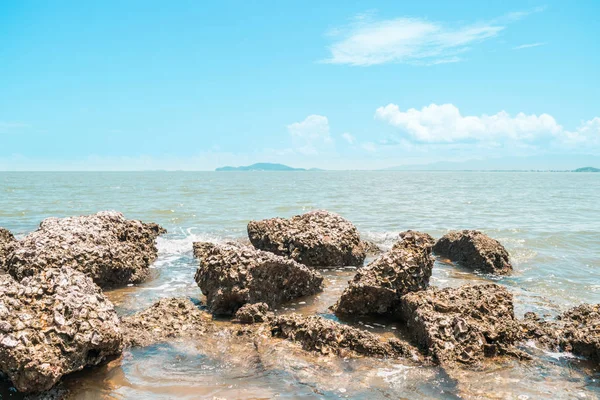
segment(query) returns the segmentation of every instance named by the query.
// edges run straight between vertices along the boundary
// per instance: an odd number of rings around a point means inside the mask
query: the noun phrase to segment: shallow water
[[[474,274],[440,260],[436,261],[432,285],[449,286],[493,280],[508,287],[514,293],[517,316],[531,310],[552,315],[581,302],[600,302],[600,174],[562,173],[395,172],[248,172],[236,173],[186,172],[143,172],[135,173],[0,173],[0,225],[21,236],[34,229],[44,217],[85,214],[107,209],[121,210],[127,217],[158,222],[170,231],[158,240],[159,258],[153,267],[154,279],[141,285],[106,292],[122,314],[140,310],[160,297],[185,296],[202,298],[192,278],[196,267],[190,250],[193,240],[221,241],[244,238],[246,223],[251,219],[293,215],[321,207],[336,212],[355,222],[363,237],[389,249],[401,230],[417,229],[439,237],[450,229],[477,228],[502,241],[511,255],[515,270],[513,276],[500,278]],[[234,337],[207,338],[203,343],[172,343],[127,352],[123,358],[101,368],[72,375],[66,382],[76,398],[152,399],[183,398],[449,398],[597,398],[600,394],[600,372],[582,360],[526,348],[536,357],[532,363],[509,362],[476,372],[471,371],[449,376],[440,368],[414,366],[407,362],[310,356],[283,340],[274,345],[256,344],[251,349]],[[282,307],[281,312],[317,313],[335,319],[328,310],[355,272],[352,268],[325,270],[326,290],[319,295],[295,301]],[[381,321],[367,319],[349,322],[384,335],[401,335],[401,327]],[[17,398],[5,388],[0,388],[0,398]]]

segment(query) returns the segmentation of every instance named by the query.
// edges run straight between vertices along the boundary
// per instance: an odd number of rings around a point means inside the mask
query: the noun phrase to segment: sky
[[[541,163],[559,168],[579,167],[576,161],[600,156],[600,48],[599,1],[337,1],[83,1],[25,1],[0,1],[0,170],[211,170],[219,166],[271,162],[329,169],[371,169],[488,159],[503,160],[508,170],[515,158],[526,160],[518,165],[534,168]]]

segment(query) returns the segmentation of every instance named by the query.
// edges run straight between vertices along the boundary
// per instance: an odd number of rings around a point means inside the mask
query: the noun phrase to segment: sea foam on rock
[[[17,241],[16,240],[12,233],[8,230],[0,227],[0,274],[4,268],[5,263],[9,253],[9,246]]]
[[[434,239],[426,233],[407,231],[400,234],[400,239],[389,252],[382,255],[364,267],[360,268],[357,273],[333,308],[337,315],[373,315],[392,316],[398,312],[401,298],[404,294],[414,291],[424,290],[428,286],[432,271],[434,261],[430,254]]]
[[[122,336],[119,325],[119,320],[112,304],[90,278],[75,270],[67,267],[59,269],[51,268],[18,282],[8,275],[0,275],[0,371],[6,375],[20,392],[38,392],[50,389],[63,375],[102,363],[109,357],[120,354],[122,350]]]
[[[306,266],[298,263],[293,260],[270,253],[243,246],[217,245],[212,243],[196,242],[194,246],[194,254],[199,260],[199,266],[195,275],[195,280],[206,297],[209,310],[213,313],[219,315],[233,315],[243,304],[264,302],[271,308],[275,307],[286,301],[303,296],[312,295],[323,290],[323,277]]]
[[[155,238],[166,231],[155,223],[145,223],[135,220],[128,220],[119,212],[105,211],[93,215],[65,218],[49,218],[42,221],[39,228],[11,246],[12,250],[6,261],[5,269],[17,279],[54,267],[69,267],[82,272],[89,276],[101,287],[110,287],[143,282],[149,276],[149,266],[157,256]]]
[[[258,221],[251,221],[247,227],[249,238],[255,248],[284,256],[289,257],[302,264],[313,267],[350,266],[361,266],[366,256],[365,246],[361,243],[358,231],[351,222],[334,213],[322,210],[318,210],[295,216],[289,219],[275,218]]]
[[[438,255],[459,263],[464,267],[484,272],[502,275],[511,273],[512,269],[508,253],[502,244],[496,240],[477,230],[462,230],[449,232],[437,241],[433,249],[434,253]]]
[[[448,288],[440,289],[433,287],[426,290],[407,294],[402,298],[401,311],[401,319],[406,322],[407,328],[420,347],[439,362],[445,365],[453,364],[457,362],[464,364],[479,364],[485,356],[492,356],[505,354],[520,357],[526,356],[512,346],[522,337],[518,321],[514,318],[513,295],[504,288],[495,284],[485,284],[483,285],[467,285],[456,288]]]

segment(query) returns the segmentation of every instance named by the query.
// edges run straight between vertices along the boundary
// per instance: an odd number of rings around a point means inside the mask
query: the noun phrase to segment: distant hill
[[[579,168],[573,171],[576,172],[600,172],[600,169],[592,167],[582,167],[584,168]]]
[[[244,166],[234,167],[228,166],[217,168],[216,167],[216,171],[307,171],[307,169],[301,168],[294,168],[283,164],[271,163],[256,163],[248,166]],[[320,169],[312,168],[308,170],[312,171],[318,170]]]

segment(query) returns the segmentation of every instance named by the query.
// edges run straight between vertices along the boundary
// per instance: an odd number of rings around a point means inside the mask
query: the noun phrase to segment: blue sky
[[[147,1],[30,1],[0,2],[0,169],[51,170],[207,169],[258,162],[281,162],[300,167],[373,169],[392,166],[488,158],[527,157],[552,161],[584,154],[600,157],[600,28],[597,23],[599,1],[452,1],[284,1],[159,2]]]

